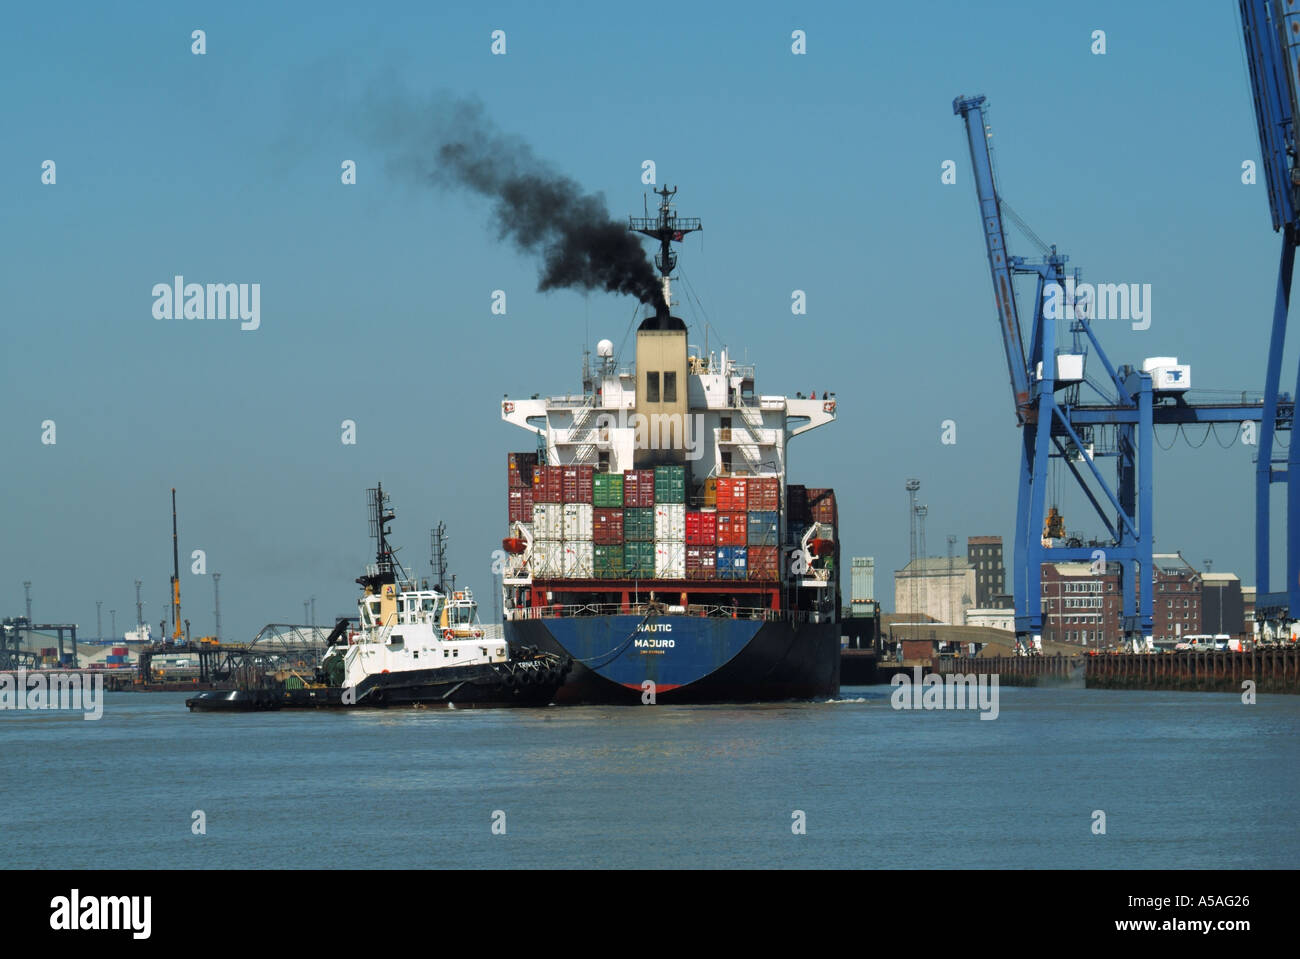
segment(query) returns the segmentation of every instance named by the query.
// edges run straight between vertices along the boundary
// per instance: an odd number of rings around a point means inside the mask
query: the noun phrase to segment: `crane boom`
[[[1012,269],[1006,250],[1005,230],[993,175],[984,119],[985,96],[966,98],[958,97],[953,104],[954,113],[965,120],[978,199],[995,295],[995,302],[1006,354],[1018,422],[1022,424],[1031,419],[1032,409],[1028,371],[1020,322],[1012,282]]]
[[[1279,15],[1268,0],[1241,0],[1240,5],[1244,41],[1249,69],[1266,183],[1268,188],[1274,230],[1295,230],[1296,207],[1291,171],[1294,160],[1294,119],[1296,84],[1284,71],[1284,64],[1290,62],[1282,50],[1282,20],[1294,20],[1297,14]]]

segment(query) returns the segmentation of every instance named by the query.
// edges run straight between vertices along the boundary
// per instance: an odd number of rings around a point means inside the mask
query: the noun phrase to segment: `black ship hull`
[[[507,668],[489,664],[380,674],[368,677],[355,688],[314,686],[292,689],[278,687],[206,692],[185,701],[191,711],[214,712],[246,712],[305,709],[397,708],[414,706],[487,707],[542,706],[554,701],[568,671],[561,665],[516,663]]]
[[[643,704],[651,691],[657,704],[753,702],[834,698],[839,693],[841,644],[839,623],[740,620],[670,614],[652,618],[609,616],[515,620],[505,623],[505,636],[512,646],[530,646],[575,660],[571,673],[556,695],[556,703]]]

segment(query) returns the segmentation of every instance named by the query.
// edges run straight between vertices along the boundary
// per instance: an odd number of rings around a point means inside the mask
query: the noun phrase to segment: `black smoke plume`
[[[420,107],[391,102],[372,113],[394,166],[431,185],[467,188],[493,201],[493,213],[500,239],[510,241],[519,251],[542,256],[539,289],[601,290],[633,296],[666,315],[661,284],[637,236],[628,231],[627,224],[612,218],[601,194],[586,193],[574,180],[558,173],[538,157],[526,143],[497,129],[477,102],[442,97]]]

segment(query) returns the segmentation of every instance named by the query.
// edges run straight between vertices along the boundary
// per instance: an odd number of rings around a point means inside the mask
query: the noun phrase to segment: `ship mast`
[[[376,559],[373,571],[368,569],[366,574],[357,578],[356,582],[378,594],[380,585],[396,582],[395,570],[396,566],[392,551],[387,542],[387,536],[390,531],[386,525],[395,519],[395,512],[387,505],[390,497],[382,491],[382,483],[375,488],[368,490],[370,535],[376,540]]]
[[[671,247],[671,242],[681,242],[688,233],[702,230],[702,224],[699,219],[678,217],[672,210],[671,198],[675,196],[677,188],[669,189],[665,184],[662,189],[654,191],[661,199],[657,218],[629,218],[629,229],[659,241],[661,247],[655,256],[655,264],[660,272],[663,291],[664,305],[657,313],[661,322],[669,315],[671,304],[670,275],[676,264],[677,256]]]

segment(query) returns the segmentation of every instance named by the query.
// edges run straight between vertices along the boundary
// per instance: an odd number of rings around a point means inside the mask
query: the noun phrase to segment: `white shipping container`
[[[685,579],[685,543],[681,541],[661,541],[655,543],[655,578],[670,579]]]
[[[563,532],[561,504],[540,503],[534,505],[534,516],[533,533],[538,539],[553,540],[559,540],[563,538]]]
[[[655,507],[655,527],[654,536],[656,541],[677,542],[685,542],[685,504],[659,504]]]
[[[593,542],[588,541],[566,541],[563,545],[563,576],[570,578],[589,578],[593,576]]]
[[[530,564],[533,577],[559,577],[563,575],[564,565],[564,544],[558,540],[535,540]]]
[[[563,540],[591,541],[593,537],[593,508],[591,504],[583,503],[567,503],[562,505],[562,536]]]

